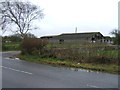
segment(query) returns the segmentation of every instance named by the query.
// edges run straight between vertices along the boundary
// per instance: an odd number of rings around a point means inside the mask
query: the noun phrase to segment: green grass
[[[16,51],[20,50],[20,43],[3,43],[2,46],[2,50],[5,51]]]
[[[120,52],[120,50],[102,50],[97,52],[95,52],[101,55],[104,55],[109,57],[110,58],[118,59],[118,52]]]
[[[61,60],[50,58],[42,58],[39,56],[24,55],[18,55],[18,56],[20,59],[32,62],[40,63],[44,64],[48,64],[56,66],[73,67],[71,68],[74,68],[87,69],[95,71],[99,71],[104,72],[115,74],[120,74],[120,70],[118,70],[118,65],[110,64],[100,64],[86,63],[82,63],[78,64],[77,62],[68,60]]]

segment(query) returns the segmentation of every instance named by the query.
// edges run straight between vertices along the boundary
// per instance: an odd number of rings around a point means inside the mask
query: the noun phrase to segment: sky
[[[118,27],[118,3],[120,0],[27,0],[34,4],[39,5],[43,11],[43,12],[45,15],[43,19],[39,21],[35,22],[35,25],[41,29],[37,30],[34,30],[30,32],[32,33],[38,37],[45,36],[54,35],[58,35],[64,33],[75,33],[75,29],[77,26],[77,33],[88,32],[100,32],[104,35],[106,36],[110,36],[110,32],[114,29],[117,29]]]

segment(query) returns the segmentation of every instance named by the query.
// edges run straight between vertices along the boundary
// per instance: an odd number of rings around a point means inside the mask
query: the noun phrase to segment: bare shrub
[[[58,58],[56,59],[65,60],[71,60],[76,62],[85,63],[89,63],[104,64],[110,64],[115,63],[115,65],[118,61],[117,58],[113,56],[112,51],[109,50],[115,50],[114,48],[99,46],[91,46],[93,47],[89,47],[75,48],[68,48],[70,47],[66,48],[53,48],[47,49],[48,54],[46,54],[47,57]]]
[[[42,39],[34,38],[28,38],[30,39],[26,39],[22,42],[21,46],[22,50],[22,54],[27,54],[34,55],[38,55],[39,53],[39,55],[43,53],[44,51],[43,50],[46,45],[47,45],[47,41]]]

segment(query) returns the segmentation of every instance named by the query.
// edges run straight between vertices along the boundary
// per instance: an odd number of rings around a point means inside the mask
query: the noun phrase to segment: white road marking
[[[99,88],[99,87],[92,85],[87,84],[88,87],[95,88]]]
[[[0,66],[0,67],[11,70],[18,72],[20,72],[28,74],[32,74],[32,73],[20,70],[18,70],[16,69],[3,66]]]

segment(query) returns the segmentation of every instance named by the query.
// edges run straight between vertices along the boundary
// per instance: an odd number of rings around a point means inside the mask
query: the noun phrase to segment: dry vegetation
[[[56,65],[71,67],[78,68],[90,69],[92,70],[103,71],[113,73],[120,73],[120,71],[118,69],[118,62],[119,64],[118,57],[118,52],[120,51],[117,46],[108,45],[102,44],[90,44],[78,45],[74,44],[70,45],[66,44],[56,44],[52,45],[47,43],[46,41],[39,39],[26,39],[22,44],[22,52],[20,56],[19,54],[19,58],[30,61],[40,63]]]

